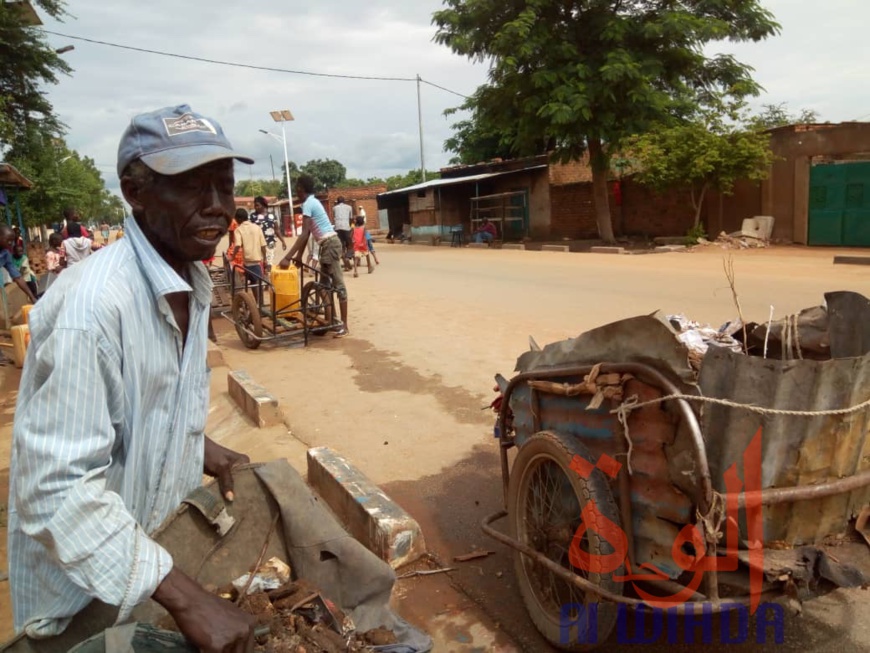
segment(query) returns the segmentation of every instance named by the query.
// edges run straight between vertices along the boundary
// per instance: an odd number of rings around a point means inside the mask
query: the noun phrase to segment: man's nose
[[[203,212],[212,215],[217,215],[226,214],[226,210],[222,201],[222,196],[216,184],[209,184],[204,193],[204,201]]]

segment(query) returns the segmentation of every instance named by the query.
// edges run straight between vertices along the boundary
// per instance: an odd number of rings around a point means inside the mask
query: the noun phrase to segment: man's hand
[[[252,653],[254,646],[254,630],[257,622],[253,617],[241,611],[231,603],[205,591],[199,584],[174,567],[151,596],[170,613],[184,636],[198,649],[204,653]]]
[[[204,473],[209,476],[217,478],[221,494],[229,502],[234,501],[232,469],[244,464],[251,462],[248,456],[228,449],[216,443],[206,436],[205,438]]]

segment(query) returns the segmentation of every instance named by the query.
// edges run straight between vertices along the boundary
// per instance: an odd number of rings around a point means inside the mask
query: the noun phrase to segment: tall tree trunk
[[[594,137],[587,137],[592,174],[593,198],[598,232],[601,239],[609,243],[615,243],[609,200],[608,180],[609,174],[609,160],[603,150],[600,138]]]
[[[696,201],[694,188],[693,186],[691,195],[695,214],[694,226],[696,230],[700,223],[701,215],[706,194],[709,188],[709,184],[705,183],[702,187],[699,196]]]

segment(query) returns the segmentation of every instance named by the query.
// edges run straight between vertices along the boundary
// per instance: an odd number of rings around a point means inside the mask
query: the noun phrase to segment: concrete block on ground
[[[480,249],[488,249],[489,245],[485,243],[481,243],[471,242],[472,243],[468,243],[467,247],[471,248]]]
[[[525,250],[526,248],[524,244],[509,243],[502,245],[502,249],[507,250]]]
[[[685,245],[666,245],[662,246],[657,246],[655,249],[656,252],[663,253],[674,252],[679,251],[683,251],[687,249]]]
[[[870,257],[842,256],[835,256],[833,261],[836,266],[836,264],[857,265],[870,265]]]
[[[413,562],[426,553],[426,547],[422,532],[417,522],[344,457],[327,447],[321,447],[308,450],[308,482],[326,503],[352,536],[394,568]]]
[[[542,251],[549,252],[570,252],[570,247],[566,245],[542,245]]]
[[[625,254],[625,250],[623,247],[611,246],[601,246],[597,247],[591,247],[591,253],[606,254]]]
[[[226,366],[226,365],[222,351],[216,344],[209,340],[207,346],[207,365],[209,369]]]
[[[228,373],[228,391],[231,397],[240,409],[260,428],[272,426],[279,424],[284,420],[279,408],[277,399],[261,386],[255,383],[248,373],[243,370],[233,370]]]

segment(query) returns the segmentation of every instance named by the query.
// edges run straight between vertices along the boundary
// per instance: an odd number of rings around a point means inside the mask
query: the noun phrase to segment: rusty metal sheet
[[[870,469],[869,411],[842,417],[821,417],[763,416],[738,408],[707,405],[700,412],[714,487],[724,493],[723,473],[736,462],[742,478],[742,455],[758,430],[762,429],[762,489],[809,485],[838,479]],[[711,349],[704,359],[699,380],[703,395],[767,408],[818,411],[854,406],[870,399],[870,356],[824,361],[782,361],[749,357],[720,349]],[[827,538],[847,533],[849,523],[870,501],[870,487],[849,494],[810,501],[764,507],[765,542],[782,541],[794,546],[818,544]]]
[[[666,447],[673,443],[676,431],[675,416],[656,407],[648,407],[632,412],[628,422],[633,445],[631,461],[632,471],[630,484],[635,551],[632,563],[651,563],[672,578],[677,578],[683,571],[673,560],[671,550],[682,526],[694,522],[694,501],[671,482],[670,478],[673,468],[666,456]],[[617,418],[609,413],[616,405],[607,400],[598,410],[586,410],[590,396],[568,397],[539,393],[537,412],[541,430],[554,431],[577,438],[589,450],[594,463],[605,453],[625,464],[625,459],[618,457],[617,437],[623,437]],[[511,398],[517,442],[521,446],[524,441],[535,433],[535,414],[532,409],[530,388],[524,385],[517,388]],[[660,390],[635,379],[626,383],[626,393],[645,399],[662,396]],[[619,500],[619,483],[615,480],[610,484],[614,497]],[[566,382],[579,382],[583,380],[559,379]]]
[[[540,351],[528,351],[517,360],[516,371],[523,372],[570,365],[595,364],[601,362],[622,363],[627,362],[644,363],[663,373],[673,380],[692,387],[695,382],[695,374],[688,362],[688,350],[676,337],[676,333],[661,313],[626,319],[588,331],[575,338],[549,344]]]

